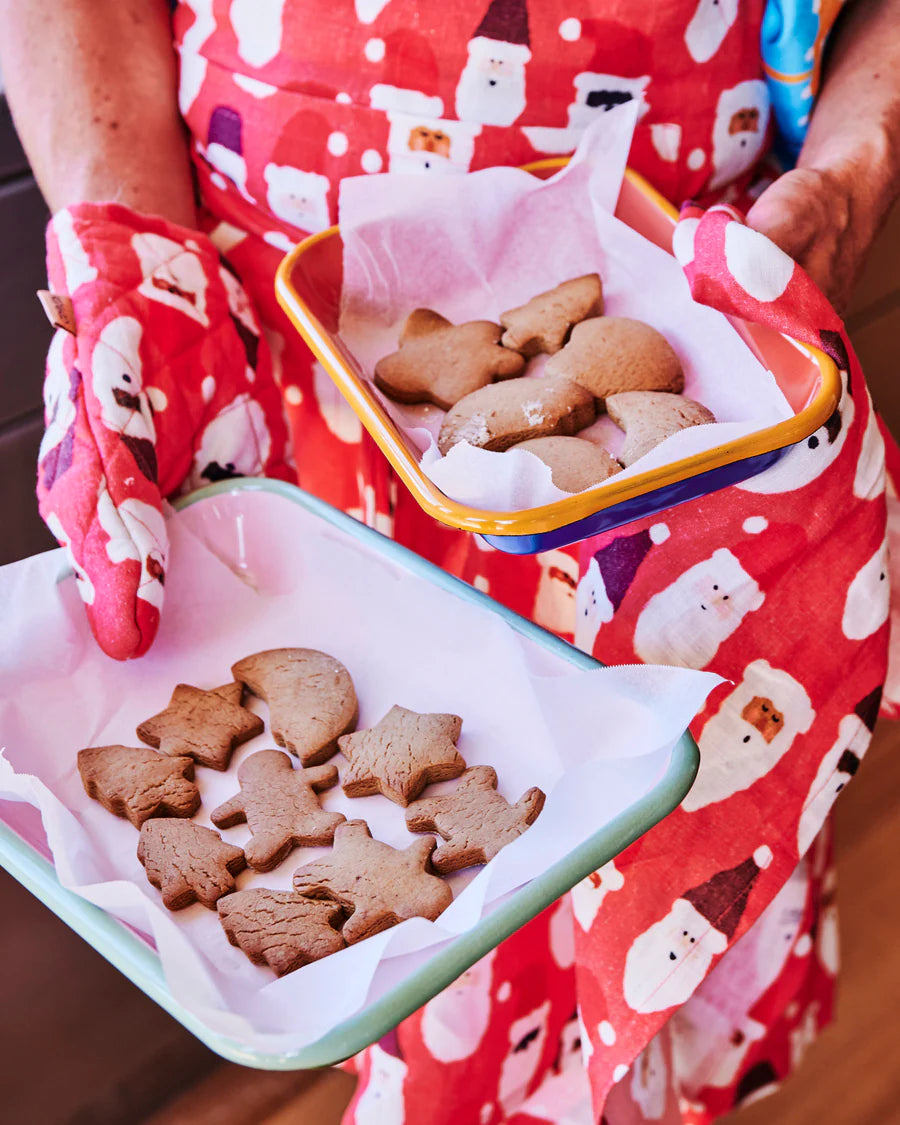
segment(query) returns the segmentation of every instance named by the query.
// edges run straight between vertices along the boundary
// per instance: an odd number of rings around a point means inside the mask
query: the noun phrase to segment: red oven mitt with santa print
[[[824,457],[832,460],[840,451],[842,426],[837,416],[846,414],[846,398],[852,398],[865,419],[864,444],[854,485],[854,494],[875,504],[886,504],[889,538],[900,538],[900,449],[875,411],[864,381],[863,373],[841,318],[807,272],[767,237],[747,226],[743,214],[732,206],[720,203],[705,210],[690,202],[684,205],[673,238],[673,250],[685,273],[694,299],[726,314],[769,326],[792,338],[821,349],[833,359],[842,375],[843,393],[840,409],[815,434],[791,448],[761,480],[769,480],[774,472],[782,487],[802,487],[822,466]],[[886,539],[883,551],[856,580],[867,584],[858,594],[870,604],[871,632],[891,615],[893,624],[887,677],[879,712],[892,719],[900,715],[900,577],[896,561],[888,556]]]
[[[60,328],[49,349],[44,392],[46,431],[39,451],[37,489],[41,514],[70,559],[94,634],[103,651],[118,660],[146,653],[156,634],[165,591],[168,545],[161,500],[228,476],[265,475],[291,478],[285,462],[286,429],[267,344],[240,281],[205,235],[111,203],[83,203],[56,213],[47,228],[48,274],[51,292],[71,299],[75,334]]]

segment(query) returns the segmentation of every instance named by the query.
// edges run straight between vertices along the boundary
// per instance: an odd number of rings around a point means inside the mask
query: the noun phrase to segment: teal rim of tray
[[[462,974],[466,969],[587,876],[612,859],[671,812],[688,792],[699,766],[699,748],[688,730],[675,743],[665,774],[648,793],[554,865],[511,894],[474,927],[453,940],[403,981],[311,1044],[286,1052],[264,1052],[210,1029],[171,995],[157,953],[123,923],[59,884],[53,865],[0,820],[0,865],[152,999],[214,1052],[233,1063],[260,1069],[289,1070],[319,1067],[341,1062],[377,1040]],[[280,481],[244,478],[217,482],[176,501],[178,511],[199,502],[235,492],[268,492],[283,496],[389,558],[394,563],[453,594],[502,617],[515,631],[581,669],[601,668],[603,664],[391,540],[295,486]]]

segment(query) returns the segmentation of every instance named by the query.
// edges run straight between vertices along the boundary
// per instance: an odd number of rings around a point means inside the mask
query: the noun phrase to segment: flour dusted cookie
[[[278,750],[264,750],[249,756],[239,767],[238,778],[242,791],[215,809],[209,816],[215,826],[224,829],[246,821],[253,836],[244,849],[248,865],[256,871],[266,872],[280,864],[295,845],[320,846],[331,843],[336,826],[346,820],[342,813],[324,811],[315,794],[338,784],[338,770],[333,764],[295,770],[288,755]]]
[[[166,709],[141,723],[137,729],[138,737],[164,754],[191,757],[200,764],[219,770],[226,770],[235,747],[262,733],[264,722],[251,711],[241,706],[244,687],[238,683],[230,683],[208,691],[185,684],[177,685]]]
[[[119,745],[81,749],[77,758],[79,770],[86,793],[116,816],[126,818],[137,828],[152,817],[189,818],[199,809],[201,802],[199,791],[194,781],[194,763],[190,757],[169,758],[143,747],[133,748]]]
[[[684,376],[680,360],[665,338],[656,329],[640,321],[618,317],[600,317],[584,321],[575,326],[565,347],[547,362],[544,373],[568,377],[591,391],[597,399],[604,400],[610,395],[621,392],[642,390],[651,391],[682,392],[684,385]]]
[[[267,965],[281,976],[343,948],[346,944],[340,932],[345,913],[344,908],[332,901],[307,899],[289,891],[277,891],[264,888],[254,888],[236,892],[218,900],[217,907],[220,921],[230,943],[239,948],[256,964]]]
[[[409,918],[419,916],[434,920],[452,901],[451,889],[443,880],[429,872],[429,858],[437,842],[433,837],[415,842],[405,850],[397,850],[382,842],[373,840],[365,821],[353,820],[340,825],[335,832],[334,849],[330,855],[295,871],[293,879],[294,890],[305,897],[330,899],[351,912],[342,930],[345,941],[352,944]]]
[[[608,416],[625,431],[626,439],[618,459],[627,467],[672,434],[688,427],[715,422],[715,417],[706,407],[682,395],[653,392],[628,392],[610,396],[605,402]]]
[[[375,367],[374,382],[383,392],[396,401],[410,404],[430,402],[444,410],[450,409],[459,399],[497,379],[506,379],[520,374],[526,364],[523,356],[500,345],[501,327],[489,321],[474,321],[456,325],[429,309],[417,309],[409,317],[400,338],[400,350],[379,360]]]
[[[423,714],[395,705],[374,727],[341,737],[338,741],[341,751],[351,764],[342,779],[342,787],[347,797],[362,797],[380,793],[404,807],[422,792],[426,785],[459,776],[465,768],[465,762],[455,746],[460,734],[462,721],[457,715],[437,713]]]
[[[337,751],[337,737],[355,728],[358,714],[357,696],[348,670],[338,660],[320,651],[298,648],[285,648],[262,651],[238,662],[231,668],[234,678],[268,703],[270,727],[275,742],[296,754],[304,766],[316,765],[330,758]]]
[[[453,793],[417,800],[406,811],[406,825],[411,832],[437,831],[446,842],[437,848],[431,858],[435,870],[444,875],[475,864],[486,864],[507,844],[520,835],[536,820],[544,805],[545,795],[538,787],[531,788],[512,807],[497,791],[497,773],[490,766],[475,766],[466,770]]]
[[[621,465],[606,450],[592,442],[576,437],[546,437],[527,440],[513,447],[532,453],[551,469],[551,477],[554,485],[566,492],[577,493],[590,486],[598,484],[621,471]]]
[[[149,881],[161,891],[164,906],[175,912],[198,901],[212,910],[219,898],[235,890],[234,876],[245,868],[245,857],[241,849],[222,841],[217,832],[188,821],[174,820],[148,820],[142,827],[136,856],[144,867]]]
[[[461,399],[446,415],[438,437],[439,451],[445,455],[456,444],[465,440],[471,445],[494,451],[503,451],[527,439],[556,435],[571,436],[595,420],[596,412],[593,394],[571,379],[557,375],[538,378],[522,378],[485,387]]]
[[[602,283],[598,274],[594,273],[567,281],[533,298],[526,304],[503,313],[499,319],[505,330],[501,341],[504,346],[513,349],[528,358],[541,353],[554,354],[562,348],[575,324],[603,313]]]

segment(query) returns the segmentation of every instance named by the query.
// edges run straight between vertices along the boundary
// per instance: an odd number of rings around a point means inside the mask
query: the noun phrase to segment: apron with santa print
[[[571,1122],[592,1120],[591,1097],[612,1125],[635,1121],[705,1122],[772,1085],[788,1071],[830,1011],[835,949],[829,840],[817,831],[868,742],[884,673],[887,601],[878,594],[884,536],[883,452],[860,371],[843,358],[847,389],[836,416],[780,466],[753,481],[571,549],[526,559],[505,556],[425,519],[276,306],[271,281],[283,249],[335,219],[336,187],[341,176],[384,170],[450,175],[497,163],[514,164],[571,151],[588,122],[615,104],[636,98],[642,109],[630,162],[672,199],[739,193],[768,142],[770,115],[758,57],[762,4],[692,0],[665,5],[538,0],[342,0],[333,4],[193,0],[176,8],[175,28],[181,63],[180,105],[193,135],[207,226],[259,305],[291,418],[300,483],[563,635],[572,635],[607,662],[654,660],[710,667],[729,677],[694,724],[704,761],[696,788],[676,814],[501,946],[354,1063],[361,1081],[347,1120],[363,1123]],[[836,355],[839,329],[812,297],[797,305],[794,285],[783,301],[738,311],[786,328],[824,327]]]

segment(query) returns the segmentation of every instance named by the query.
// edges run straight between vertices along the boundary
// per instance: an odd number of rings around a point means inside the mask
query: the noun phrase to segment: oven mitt
[[[885,494],[884,477],[873,473],[870,497],[873,503],[887,503],[889,535],[900,539],[900,508],[896,502],[900,485],[900,450],[876,414],[867,390],[862,371],[842,321],[820,289],[801,266],[764,235],[747,226],[742,213],[722,203],[705,210],[691,203],[684,206],[673,236],[673,250],[686,275],[694,300],[729,315],[766,325],[793,338],[821,349],[834,360],[843,377],[846,394],[852,395],[858,409],[867,416],[864,441],[881,444],[885,449],[873,451],[873,463],[884,460],[888,486]],[[895,618],[886,682],[879,713],[892,719],[900,715],[900,601],[896,594],[899,577],[895,563],[889,569]]]
[[[83,203],[56,213],[47,231],[48,279],[62,315],[48,354],[44,392],[46,428],[38,458],[37,491],[42,517],[69,557],[94,635],[104,652],[119,660],[145,654],[158,630],[166,580],[168,539],[161,506],[164,499],[226,477],[264,475],[291,479],[284,461],[287,434],[266,340],[239,279],[206,236],[113,203]]]

